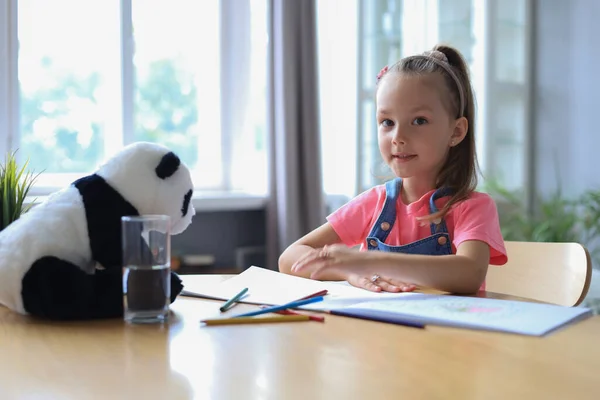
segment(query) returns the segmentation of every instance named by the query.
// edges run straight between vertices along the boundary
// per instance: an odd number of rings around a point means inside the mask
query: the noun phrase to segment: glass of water
[[[135,323],[161,323],[167,320],[169,311],[170,295],[170,217],[165,215],[144,215],[140,216],[122,216],[123,285],[124,303],[124,318],[126,322]]]

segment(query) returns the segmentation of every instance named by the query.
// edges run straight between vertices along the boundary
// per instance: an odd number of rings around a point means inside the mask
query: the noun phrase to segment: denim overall
[[[387,245],[385,241],[396,220],[396,205],[401,189],[401,178],[397,178],[386,182],[386,197],[384,205],[380,214],[371,231],[366,239],[368,250],[377,250],[387,252],[394,252],[410,254],[431,255],[448,255],[452,254],[450,238],[444,219],[434,221],[430,224],[431,236],[405,245],[397,246]],[[438,211],[434,200],[449,195],[450,191],[446,189],[437,189],[431,197],[430,202],[430,213],[434,213]]]

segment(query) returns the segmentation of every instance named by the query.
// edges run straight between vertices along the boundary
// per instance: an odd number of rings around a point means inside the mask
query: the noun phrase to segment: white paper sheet
[[[219,284],[210,286],[202,283],[202,279],[198,279],[194,276],[181,275],[184,285],[185,292],[200,297],[222,300],[227,300],[237,294],[244,288],[248,288],[248,293],[240,302],[258,304],[282,304],[302,298],[327,289],[328,293],[324,302],[316,303],[306,306],[314,310],[326,310],[334,306],[339,306],[347,304],[353,304],[371,299],[378,299],[407,296],[403,293],[377,293],[354,287],[344,282],[324,282],[298,277],[259,267],[253,266],[241,273]]]
[[[184,285],[184,290],[193,294],[202,297],[226,300],[234,296],[244,288],[248,288],[248,293],[240,302],[258,304],[282,304],[308,296],[325,289],[326,285],[319,281],[292,276],[256,266],[252,266],[241,273],[213,287],[201,286],[192,279],[186,279],[186,275],[181,275]]]

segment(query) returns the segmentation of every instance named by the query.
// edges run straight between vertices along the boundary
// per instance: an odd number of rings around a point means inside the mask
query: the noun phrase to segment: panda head
[[[142,215],[155,214],[168,215],[171,219],[171,234],[177,234],[183,232],[191,222],[195,212],[191,200],[194,188],[189,169],[175,154],[166,147],[158,144],[145,142],[137,142],[125,147],[100,167],[97,173]]]

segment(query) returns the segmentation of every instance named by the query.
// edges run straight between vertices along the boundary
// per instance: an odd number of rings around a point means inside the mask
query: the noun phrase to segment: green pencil
[[[248,288],[245,288],[237,294],[220,307],[220,312],[224,312],[233,307],[234,303],[236,303],[248,290]]]

